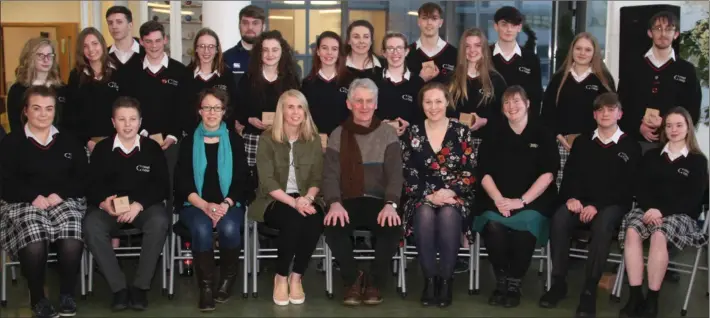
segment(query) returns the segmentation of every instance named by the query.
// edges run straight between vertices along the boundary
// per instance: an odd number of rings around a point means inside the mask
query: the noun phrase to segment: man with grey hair
[[[380,289],[388,278],[389,266],[402,234],[401,219],[397,211],[403,183],[401,151],[398,137],[394,128],[373,116],[377,106],[377,86],[371,79],[356,79],[350,85],[346,104],[352,115],[331,133],[325,153],[322,190],[328,211],[324,221],[326,239],[341,269],[341,273],[345,286],[344,304],[349,305],[367,304],[374,305],[382,302]],[[370,276],[358,270],[353,254],[351,239],[354,229],[368,228],[376,239],[375,250],[375,259],[371,267]]]

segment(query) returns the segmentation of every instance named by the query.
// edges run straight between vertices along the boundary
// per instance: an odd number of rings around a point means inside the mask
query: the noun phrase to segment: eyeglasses
[[[224,107],[221,105],[217,105],[213,106],[203,106],[202,105],[201,110],[205,112],[209,112],[220,113],[224,111]]]
[[[51,60],[55,57],[55,53],[50,53],[46,54],[40,53],[36,53],[36,58],[39,60]]]
[[[206,51],[204,50],[210,51],[214,51],[217,47],[217,45],[213,45],[213,44],[208,45],[200,44],[202,45],[198,45],[197,48],[199,50]]]
[[[675,27],[668,27],[664,29],[664,28],[660,26],[657,26],[652,28],[652,31],[658,33],[673,33],[677,30],[676,29]]]
[[[386,47],[386,52],[391,53],[397,52],[398,53],[402,53],[405,49],[406,48],[402,46],[399,46],[395,47]]]

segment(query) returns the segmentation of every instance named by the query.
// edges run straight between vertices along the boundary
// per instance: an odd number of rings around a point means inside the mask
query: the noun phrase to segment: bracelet
[[[313,196],[307,195],[303,198],[307,199],[310,203],[313,203],[315,199]]]
[[[221,203],[224,203],[228,205],[229,207],[233,207],[233,205],[229,203],[229,201],[225,198],[223,202]]]

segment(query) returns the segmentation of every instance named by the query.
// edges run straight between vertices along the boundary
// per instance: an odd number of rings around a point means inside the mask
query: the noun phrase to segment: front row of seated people
[[[482,143],[463,125],[445,116],[450,98],[444,85],[429,83],[419,93],[426,120],[413,124],[400,139],[394,128],[376,118],[377,87],[370,79],[357,79],[349,87],[347,104],[352,116],[331,134],[324,150],[304,96],[293,89],[280,96],[273,126],[262,134],[257,151],[259,184],[255,201],[249,206],[249,217],[279,230],[277,263],[273,299],[277,305],[304,303],[305,295],[301,281],[322,232],[342,270],[344,304],[378,304],[390,270],[390,262],[403,235],[414,237],[425,282],[421,304],[448,307],[452,300],[453,270],[461,234],[481,233],[495,274],[496,286],[488,301],[493,306],[516,307],[520,302],[522,281],[536,248],[552,240],[553,285],[540,301],[542,307],[553,307],[566,296],[567,253],[571,231],[581,225],[591,226],[592,238],[577,316],[594,316],[597,287],[616,227],[621,224],[618,240],[622,243],[631,292],[620,316],[657,315],[658,295],[668,263],[668,242],[678,248],[703,246],[708,241],[695,222],[708,177],[707,160],[699,149],[689,114],[682,108],[673,109],[663,118],[663,148],[652,150],[641,157],[639,147],[616,125],[624,112],[614,93],[601,94],[593,104],[597,129],[577,138],[564,170],[564,177],[559,196],[554,182],[560,162],[554,136],[533,119],[528,118],[529,101],[523,88],[511,86],[503,94],[501,111],[506,119],[491,125]],[[113,310],[147,308],[146,296],[170,226],[170,211],[164,205],[169,193],[169,175],[165,157],[156,142],[138,134],[141,122],[140,105],[132,98],[119,98],[114,105],[112,120],[117,134],[98,142],[87,165],[86,151],[71,137],[54,127],[56,96],[50,88],[35,85],[25,93],[24,129],[7,135],[0,144],[0,161],[3,189],[0,205],[0,245],[19,262],[28,283],[33,313],[39,318],[75,315],[74,291],[85,241],[114,293]],[[199,287],[199,309],[207,311],[228,300],[235,280],[244,219],[247,170],[243,139],[223,124],[228,99],[221,91],[209,89],[201,93],[196,111],[202,119],[196,131],[183,140],[175,176],[175,211],[190,233]],[[135,279],[128,287],[111,246],[112,234],[129,223],[143,232],[142,250]],[[376,240],[375,259],[368,273],[358,270],[353,256],[352,231],[363,227],[371,231]],[[56,245],[61,272],[58,311],[44,295],[45,271],[50,243]],[[648,264],[648,293],[641,292],[644,270],[642,241],[651,240]],[[218,236],[221,265],[217,281],[213,245],[214,231]],[[128,212],[118,213],[112,199],[129,197]],[[635,195],[638,204],[628,213]]]

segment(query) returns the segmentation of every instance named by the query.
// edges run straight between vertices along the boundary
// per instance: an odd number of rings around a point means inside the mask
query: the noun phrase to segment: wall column
[[[225,51],[238,43],[241,39],[239,28],[239,12],[245,7],[251,4],[251,1],[202,1],[202,26],[210,28],[218,34],[222,46],[222,50]]]

